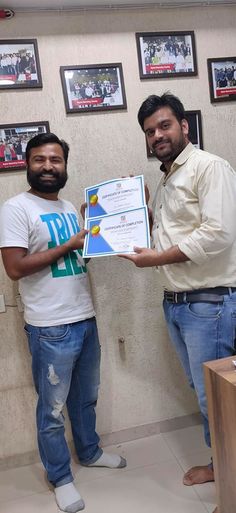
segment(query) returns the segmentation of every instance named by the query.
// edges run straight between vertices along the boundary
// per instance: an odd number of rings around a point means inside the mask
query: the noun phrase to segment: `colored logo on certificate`
[[[91,206],[95,206],[97,204],[98,200],[98,195],[96,194],[94,194],[90,196],[89,201]]]
[[[90,232],[93,237],[98,236],[100,231],[100,227],[99,225],[95,225],[91,228]]]

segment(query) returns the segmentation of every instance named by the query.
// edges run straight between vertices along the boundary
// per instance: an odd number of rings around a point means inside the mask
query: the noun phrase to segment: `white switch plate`
[[[6,311],[5,301],[4,296],[2,293],[0,296],[0,313],[2,313]]]

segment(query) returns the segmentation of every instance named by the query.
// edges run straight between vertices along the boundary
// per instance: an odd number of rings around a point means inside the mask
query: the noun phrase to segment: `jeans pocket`
[[[222,309],[222,304],[214,303],[199,302],[196,302],[192,303],[188,303],[188,308],[190,313],[197,317],[202,318],[216,318],[220,317]]]
[[[39,328],[39,334],[40,340],[48,341],[53,342],[53,341],[57,342],[57,341],[65,339],[68,335],[70,331],[70,326],[66,324],[62,325],[46,327]]]

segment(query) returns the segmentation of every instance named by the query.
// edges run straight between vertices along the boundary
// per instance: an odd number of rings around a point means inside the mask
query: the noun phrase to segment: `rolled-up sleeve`
[[[190,260],[199,265],[208,259],[223,252],[233,244],[236,239],[236,174],[227,161],[219,159],[207,164],[205,168],[196,174],[196,189],[198,197],[201,222],[190,234],[178,243],[179,248]]]

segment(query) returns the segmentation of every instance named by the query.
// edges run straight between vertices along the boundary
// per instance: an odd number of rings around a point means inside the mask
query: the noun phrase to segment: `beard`
[[[27,180],[32,189],[42,193],[53,193],[57,192],[64,187],[67,181],[68,176],[66,168],[63,173],[43,171],[37,173],[33,171],[28,167],[27,170]],[[48,174],[48,180],[44,177]]]
[[[178,140],[174,141],[173,141],[167,137],[163,137],[162,141],[157,142],[153,145],[151,149],[153,154],[157,157],[157,159],[164,163],[167,162],[173,162],[181,152],[182,152],[186,145],[186,141],[184,135],[181,133]],[[164,145],[163,147],[161,146]]]

